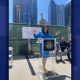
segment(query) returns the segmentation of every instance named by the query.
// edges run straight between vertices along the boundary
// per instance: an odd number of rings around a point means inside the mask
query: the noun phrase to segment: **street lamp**
[[[28,54],[31,54],[31,41],[32,40],[28,39]],[[29,22],[28,27],[30,27],[31,23],[31,18],[29,18]]]

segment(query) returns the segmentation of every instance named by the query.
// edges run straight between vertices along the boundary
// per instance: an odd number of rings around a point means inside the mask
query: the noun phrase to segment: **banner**
[[[32,30],[35,29],[36,31],[36,33],[41,32],[41,27],[22,27],[22,39],[34,39],[34,34],[33,36]]]

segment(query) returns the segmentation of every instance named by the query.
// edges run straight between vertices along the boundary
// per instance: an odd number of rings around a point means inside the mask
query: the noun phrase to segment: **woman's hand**
[[[60,31],[58,31],[54,33],[56,34],[54,35],[59,35],[60,33]]]
[[[34,29],[32,30],[32,34],[36,34],[37,31]]]

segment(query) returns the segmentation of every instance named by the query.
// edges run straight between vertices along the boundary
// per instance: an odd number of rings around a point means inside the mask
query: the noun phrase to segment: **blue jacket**
[[[36,34],[34,34],[35,39],[36,38],[44,38],[42,39],[51,38],[55,38],[56,36],[49,33],[43,32],[45,33],[40,32]]]
[[[44,33],[40,32],[36,34],[34,34],[35,39],[36,38],[40,38],[44,39],[51,38],[55,38],[57,36],[53,35],[49,34],[51,33]],[[49,52],[47,51],[43,51],[42,47],[42,43],[40,43],[40,49],[41,57],[45,58],[49,57]]]

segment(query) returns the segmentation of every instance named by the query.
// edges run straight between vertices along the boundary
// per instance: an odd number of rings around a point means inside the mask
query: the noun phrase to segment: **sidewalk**
[[[31,73],[30,69],[27,62],[26,58],[24,56],[22,57],[18,57],[18,60],[13,60],[13,66],[10,70],[9,68],[9,80],[39,80],[37,76],[32,76]],[[19,60],[19,58],[20,58],[20,59]]]
[[[65,63],[66,64],[64,64],[60,62],[59,64],[55,62],[55,58],[53,57],[48,58],[46,65],[47,70],[51,71],[58,74],[59,75],[64,75],[65,79],[61,79],[64,80],[72,80],[70,79],[71,77],[71,64],[67,61],[65,61],[65,59],[67,59],[66,55],[64,58],[63,56]],[[41,59],[37,58],[35,59],[30,59],[30,61],[33,67],[36,74],[40,73],[42,69],[41,66]],[[37,63],[37,64],[36,65],[36,63]],[[54,79],[53,78],[53,80],[54,80]],[[57,79],[56,78],[56,80],[57,80]],[[59,78],[59,80],[60,80],[60,79]]]
[[[9,80],[41,80],[39,76],[38,75],[41,71],[42,73],[41,60],[40,58],[35,58],[29,59],[32,66],[36,74],[37,75],[32,75],[31,72],[29,65],[25,57],[20,58],[22,59],[13,60],[13,66],[10,70],[9,68]],[[65,75],[63,77],[65,78],[62,80],[72,80],[70,79],[71,75],[71,64],[67,61],[65,61],[65,64],[61,63],[59,63],[59,64],[55,62],[55,58],[53,57],[49,57],[51,58],[48,58],[46,66],[47,70],[52,71],[58,74],[59,75]],[[53,80],[59,80],[57,79],[50,79]],[[66,57],[63,58],[66,59]],[[58,79],[60,80],[60,78]]]

